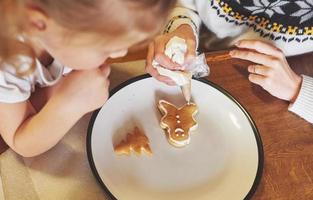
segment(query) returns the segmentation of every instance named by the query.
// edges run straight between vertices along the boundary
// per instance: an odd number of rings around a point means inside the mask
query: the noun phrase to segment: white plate
[[[164,132],[159,126],[160,114],[156,107],[156,103],[160,99],[165,99],[177,105],[182,105],[184,100],[178,87],[170,87],[160,83],[147,75],[143,75],[130,80],[113,90],[109,99],[103,107],[94,113],[89,125],[87,140],[87,151],[90,165],[95,176],[105,191],[111,199],[126,200],[170,200],[174,199],[185,200],[219,200],[241,200],[252,196],[260,179],[263,167],[263,154],[262,143],[254,123],[251,118],[241,105],[225,91],[212,83],[204,80],[192,80],[192,99],[198,106],[199,112],[196,118],[198,122],[198,129],[191,134],[191,140],[188,146],[178,149],[173,147],[167,142]],[[153,153],[151,157],[144,155],[138,157],[134,155],[129,157],[116,155],[113,150],[113,146],[121,140],[135,125],[145,132],[149,139]]]

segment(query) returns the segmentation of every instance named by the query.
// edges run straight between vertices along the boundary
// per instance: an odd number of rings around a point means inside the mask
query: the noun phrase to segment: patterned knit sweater
[[[286,56],[297,55],[313,51],[313,0],[181,0],[171,14],[170,19],[165,29],[165,32],[170,32],[174,30],[182,24],[189,24],[193,29],[196,36],[198,36],[199,28],[202,23],[220,39],[226,38],[231,38],[229,45],[230,47],[237,41],[243,39],[255,39],[269,41],[281,49],[282,49]],[[302,75],[303,79],[300,92],[295,102],[289,106],[289,110],[297,114],[313,124],[313,78],[308,76]]]

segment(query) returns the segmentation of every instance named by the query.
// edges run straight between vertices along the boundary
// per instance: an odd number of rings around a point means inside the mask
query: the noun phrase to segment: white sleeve
[[[21,78],[12,73],[5,71],[0,70],[0,102],[3,103],[15,103],[22,102],[26,100],[30,97],[32,90],[32,85],[30,81],[25,78]]]
[[[177,29],[180,25],[185,24],[187,24],[191,26],[193,30],[196,37],[197,45],[198,46],[199,35],[199,31],[201,23],[201,20],[196,10],[195,4],[195,0],[180,0],[177,5],[178,6],[174,8],[169,17],[169,20],[165,28],[164,33],[168,33],[173,31]]]
[[[300,91],[296,100],[294,103],[290,104],[288,109],[306,120],[311,123],[313,123],[313,78],[308,76],[302,75],[303,79]]]

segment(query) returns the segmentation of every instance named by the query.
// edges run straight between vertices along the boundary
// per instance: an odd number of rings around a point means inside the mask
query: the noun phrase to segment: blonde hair
[[[24,0],[0,0],[0,26],[2,30],[0,32],[0,65],[5,62],[10,64],[16,67],[17,74],[22,76],[28,74],[33,71],[35,54],[30,46],[18,40],[18,35],[21,34],[24,28]],[[20,69],[15,61],[16,61],[15,57],[19,55],[25,55],[32,58],[33,62],[31,64],[29,69],[25,70]]]
[[[22,43],[17,39],[22,33],[25,27],[25,6],[32,6],[42,11],[43,13],[52,18],[60,25],[73,32],[87,32],[116,37],[120,36],[132,30],[136,30],[149,33],[155,32],[164,22],[170,10],[175,4],[177,0],[56,0],[0,0],[0,62],[7,62],[16,55],[27,55],[34,58],[34,53],[27,41]]]

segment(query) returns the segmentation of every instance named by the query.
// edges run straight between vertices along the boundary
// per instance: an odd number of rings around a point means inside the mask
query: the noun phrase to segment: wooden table
[[[267,199],[284,200],[288,199],[297,200],[306,200],[313,199],[313,126],[287,110],[288,103],[273,97],[261,88],[250,83],[247,78],[248,74],[246,69],[249,63],[238,60],[232,60],[218,63],[209,63],[211,69],[211,73],[208,79],[224,88],[238,100],[247,110],[253,118],[258,128],[263,142],[265,159],[264,164],[263,176],[253,199]],[[302,73],[313,76],[313,52],[305,55],[294,57],[289,59],[290,64],[297,73]],[[130,55],[126,58],[119,60],[121,62],[144,58],[145,52],[142,52]],[[4,150],[6,147],[0,143],[0,150]]]
[[[258,86],[251,84],[247,79],[248,74],[246,68],[249,63],[238,60],[233,60],[229,62],[211,64],[211,74],[208,79],[221,86],[231,94],[243,105],[253,118],[258,128],[263,142],[264,152],[264,165],[263,176],[253,199],[298,200],[302,199],[305,200],[313,199],[313,125],[305,121],[287,110],[288,106],[287,102],[275,98]],[[313,76],[313,53],[295,57],[288,59],[291,66],[298,74],[305,74]]]

